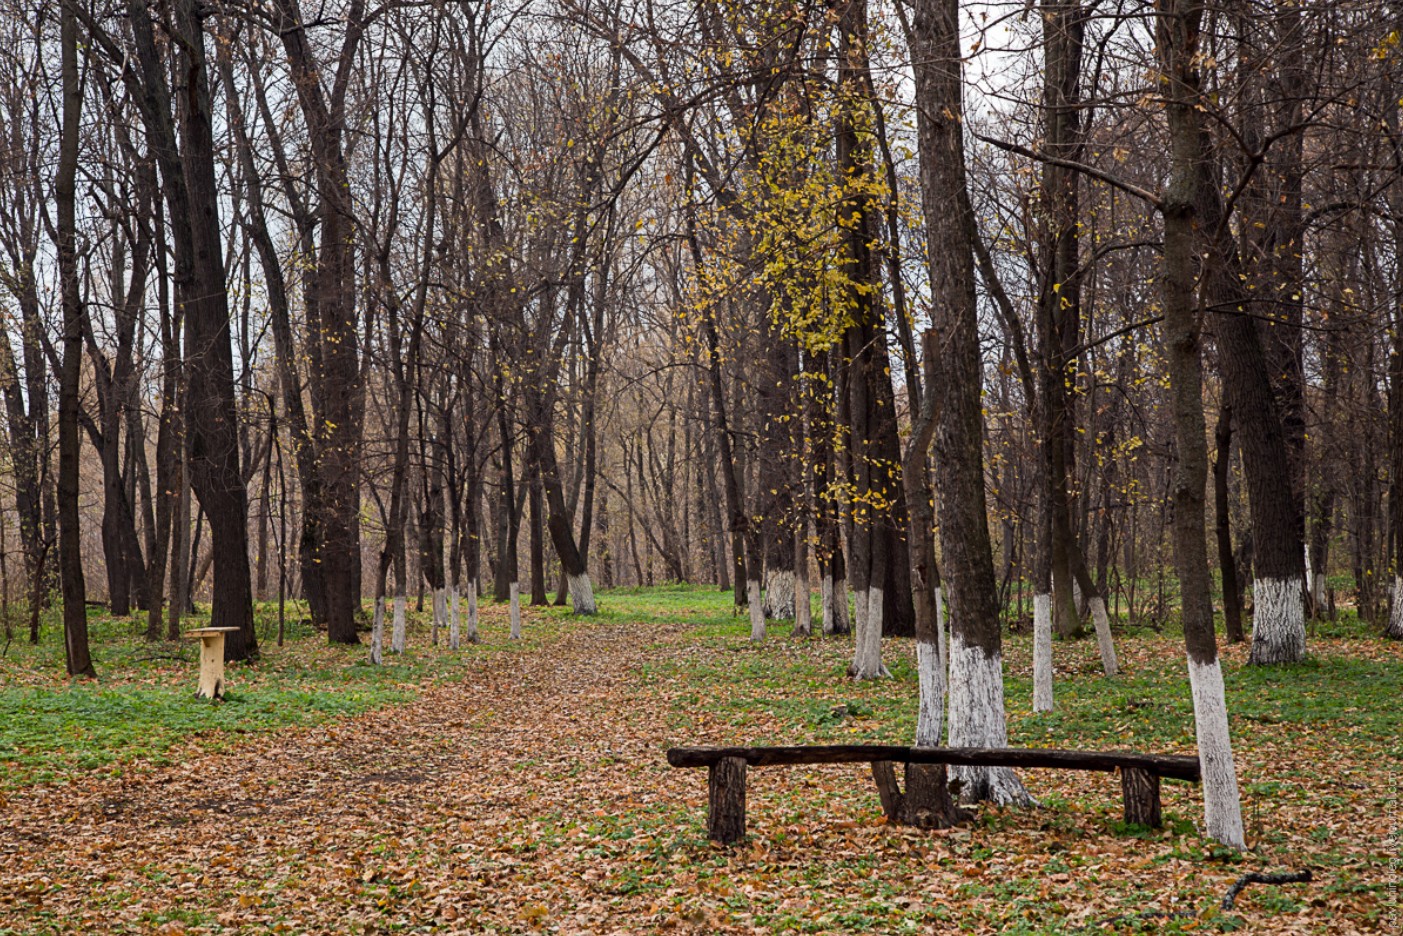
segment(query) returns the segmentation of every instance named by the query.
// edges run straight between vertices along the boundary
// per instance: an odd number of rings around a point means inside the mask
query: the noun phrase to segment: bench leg
[[[723,758],[709,768],[708,786],[709,796],[708,838],[723,844],[732,844],[745,839],[745,808],[747,762],[740,758]]]
[[[878,790],[881,804],[884,814],[889,821],[894,822],[898,821],[903,806],[903,797],[892,762],[887,761],[873,761],[871,765],[871,771]]]
[[[1156,828],[1162,825],[1160,794],[1160,775],[1138,768],[1122,768],[1121,773],[1124,801],[1124,818],[1126,822]]]

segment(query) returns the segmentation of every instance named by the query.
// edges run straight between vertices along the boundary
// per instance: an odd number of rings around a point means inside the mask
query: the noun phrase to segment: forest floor
[[[758,647],[716,591],[678,588],[605,593],[600,617],[575,622],[550,611],[528,617],[528,641],[508,646],[501,607],[485,609],[483,644],[452,655],[416,630],[410,660],[375,671],[358,651],[322,647],[312,633],[230,672],[231,701],[215,707],[192,700],[193,662],[155,659],[133,635],[94,647],[103,681],[64,689],[37,653],[12,649],[0,669],[0,933],[310,933],[987,932],[1024,933],[1233,931],[1275,933],[1402,932],[1400,839],[1403,835],[1398,700],[1403,697],[1403,651],[1348,623],[1320,625],[1307,664],[1268,671],[1245,668],[1245,647],[1226,648],[1225,671],[1250,847],[1243,855],[1216,848],[1195,828],[1203,809],[1197,786],[1166,782],[1164,830],[1123,826],[1118,781],[1103,774],[1029,770],[1024,779],[1041,806],[1031,810],[983,808],[968,826],[933,834],[886,825],[865,766],[760,769],[749,776],[749,843],[727,850],[705,840],[706,772],[668,769],[663,754],[673,744],[909,742],[916,695],[909,640],[886,644],[894,679],[856,686],[844,676],[851,639],[793,640],[779,627]],[[1006,644],[1011,745],[1192,752],[1192,716],[1180,638],[1148,631],[1118,637],[1124,676],[1102,679],[1093,640],[1056,645],[1058,708],[1051,716],[1030,714],[1029,638],[1015,635]],[[1230,913],[1218,904],[1241,873],[1308,868],[1313,883],[1247,887]]]

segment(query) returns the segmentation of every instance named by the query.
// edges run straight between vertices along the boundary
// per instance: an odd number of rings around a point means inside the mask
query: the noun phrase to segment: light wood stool
[[[236,627],[210,627],[184,632],[182,637],[201,640],[200,678],[196,698],[222,699],[224,694],[224,649],[226,633],[236,632],[240,629]]]

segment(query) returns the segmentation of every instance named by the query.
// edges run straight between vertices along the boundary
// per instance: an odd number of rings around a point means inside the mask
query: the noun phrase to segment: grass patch
[[[277,605],[260,603],[254,610],[260,641],[260,659],[227,666],[227,696],[219,703],[196,699],[198,644],[193,641],[147,643],[142,635],[145,619],[119,618],[89,609],[90,646],[98,674],[97,680],[66,680],[60,619],[56,612],[45,613],[39,645],[29,645],[20,634],[0,660],[0,789],[69,780],[85,771],[117,776],[130,768],[170,764],[177,746],[194,739],[207,749],[223,748],[245,737],[322,723],[409,701],[426,686],[461,677],[466,668],[493,654],[533,649],[560,634],[565,609],[526,609],[524,640],[514,643],[507,640],[506,607],[484,602],[481,618],[482,642],[451,654],[444,632],[437,647],[432,646],[430,614],[409,610],[409,647],[402,657],[386,652],[386,666],[371,666],[367,646],[329,646],[324,635],[312,629],[298,604],[289,605],[284,646],[276,646]],[[186,620],[186,630],[202,625],[204,614]]]

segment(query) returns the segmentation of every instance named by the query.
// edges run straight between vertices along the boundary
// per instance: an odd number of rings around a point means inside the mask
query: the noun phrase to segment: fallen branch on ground
[[[1276,884],[1310,882],[1313,878],[1310,868],[1302,871],[1272,874],[1268,873],[1250,872],[1241,876],[1229,890],[1223,899],[1221,906],[1224,911],[1233,910],[1237,895],[1249,884],[1255,883],[1266,884]]]

